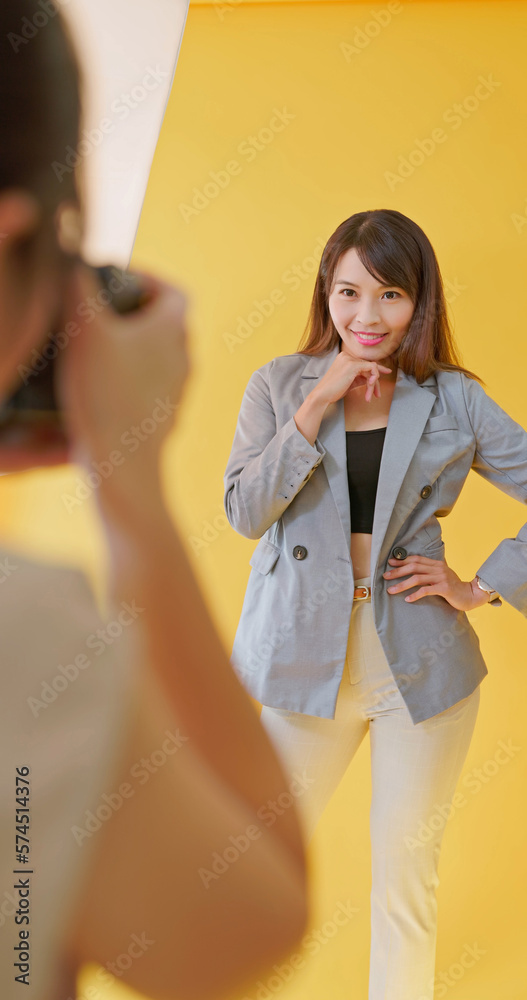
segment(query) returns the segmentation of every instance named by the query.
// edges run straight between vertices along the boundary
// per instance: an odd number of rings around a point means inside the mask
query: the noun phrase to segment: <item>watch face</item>
[[[489,595],[489,599],[488,603],[497,603],[501,604],[501,599],[499,593],[492,588],[487,584],[486,584],[478,577],[476,577],[477,583],[480,589],[487,593]]]

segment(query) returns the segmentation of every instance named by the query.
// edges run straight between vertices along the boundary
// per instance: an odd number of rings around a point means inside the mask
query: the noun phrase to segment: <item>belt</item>
[[[354,593],[353,600],[365,600],[371,597],[371,587],[361,585],[354,588]]]

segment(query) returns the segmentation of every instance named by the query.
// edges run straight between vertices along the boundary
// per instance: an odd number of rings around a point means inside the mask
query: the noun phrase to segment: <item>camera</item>
[[[74,322],[66,324],[66,330],[56,329],[60,322],[58,317],[54,331],[40,348],[34,349],[26,365],[18,365],[18,377],[11,395],[0,403],[0,448],[30,447],[40,450],[69,444],[56,393],[56,359],[79,328]],[[101,288],[97,298],[101,306],[109,305],[120,315],[141,308],[150,298],[136,275],[111,264],[93,267],[89,265],[98,278]],[[90,317],[90,307],[86,302],[79,305],[79,316],[82,310],[85,321]]]

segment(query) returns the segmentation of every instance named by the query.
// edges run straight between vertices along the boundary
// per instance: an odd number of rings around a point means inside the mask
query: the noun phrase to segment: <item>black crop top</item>
[[[384,442],[386,426],[362,431],[346,431],[347,467],[351,520],[351,532],[359,532],[372,533],[374,508],[376,496],[380,464]]]

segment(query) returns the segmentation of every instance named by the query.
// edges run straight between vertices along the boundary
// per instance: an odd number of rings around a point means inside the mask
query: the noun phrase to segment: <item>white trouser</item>
[[[328,719],[262,706],[261,720],[289,777],[305,774],[312,783],[295,800],[308,844],[320,817],[368,730],[370,734],[372,796],[370,814],[372,865],[370,974],[368,1000],[433,1000],[437,923],[438,862],[445,823],[434,822],[435,833],[428,825],[430,818],[437,820],[438,805],[447,814],[472,738],[480,700],[480,687],[450,708],[415,725],[392,675],[375,628],[370,599],[353,601],[346,664],[338,695],[335,719]],[[356,581],[356,585],[371,585],[369,576]],[[422,836],[423,823],[430,833],[429,840]]]

